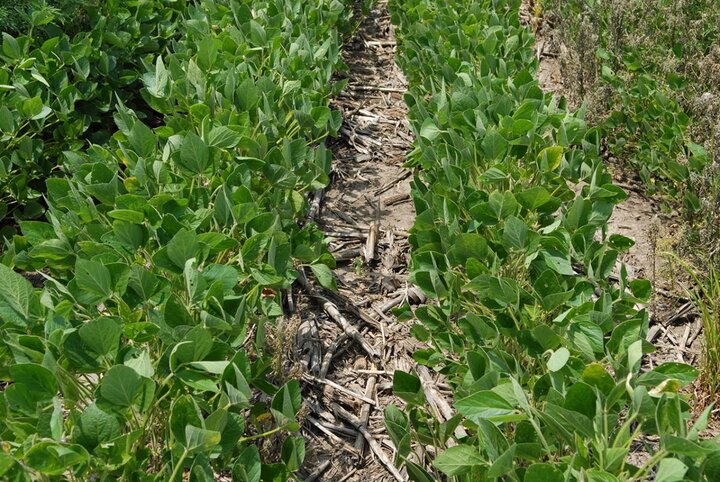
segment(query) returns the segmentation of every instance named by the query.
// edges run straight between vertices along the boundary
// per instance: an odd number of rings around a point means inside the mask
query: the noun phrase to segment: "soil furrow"
[[[296,353],[313,377],[306,377],[304,395],[310,412],[303,429],[307,442],[306,474],[318,467],[327,467],[314,481],[371,481],[396,480],[399,474],[392,468],[393,450],[384,429],[383,408],[398,401],[392,396],[392,372],[397,369],[408,370],[413,363],[411,355],[416,346],[407,323],[399,323],[392,314],[391,308],[406,301],[416,301],[423,296],[409,285],[407,264],[409,259],[407,233],[416,217],[410,196],[410,173],[402,166],[412,142],[403,95],[406,88],[405,79],[395,63],[395,40],[387,8],[387,0],[376,3],[344,50],[348,86],[334,101],[334,107],[342,112],[344,120],[341,137],[327,144],[334,154],[332,182],[324,194],[316,220],[324,232],[337,262],[336,275],[338,293],[322,293],[338,312],[306,296],[300,298],[298,314],[301,327]],[[338,316],[352,327],[339,325]]]

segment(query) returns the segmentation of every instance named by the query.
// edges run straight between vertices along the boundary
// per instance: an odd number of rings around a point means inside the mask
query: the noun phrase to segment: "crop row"
[[[685,3],[654,1],[619,6],[602,0],[591,3],[552,0],[544,3],[542,9],[559,19],[558,32],[569,47],[567,75],[570,94],[587,99],[589,112],[608,135],[606,139],[609,153],[639,176],[649,193],[659,192],[683,200],[688,212],[696,214],[701,210],[701,179],[708,174],[709,160],[715,155],[708,115],[715,92],[713,81],[709,81],[714,65],[713,45],[718,36],[718,24],[714,4],[705,0]]]
[[[643,368],[644,355],[654,349],[645,339],[650,318],[643,305],[652,293],[649,281],[629,278],[618,258],[634,241],[606,229],[614,206],[626,199],[600,161],[601,139],[598,129],[588,128],[581,114],[568,111],[563,101],[541,91],[535,78],[534,37],[519,21],[520,0],[392,0],[391,9],[399,41],[399,62],[411,85],[406,99],[417,140],[408,163],[418,168],[412,185],[417,218],[411,232],[413,281],[437,301],[405,315],[417,319],[412,333],[430,347],[415,353],[415,360],[445,376],[453,391],[456,416],[444,419],[427,403],[420,379],[412,373],[395,372],[394,392],[407,403],[407,411],[390,406],[384,415],[399,458],[413,481],[439,480],[443,474],[452,480],[593,481],[644,480],[652,474],[657,481],[716,480],[720,475],[716,458],[720,445],[699,438],[708,421],[709,408],[690,426],[689,406],[681,390],[698,375],[691,366],[669,362],[648,370]],[[643,446],[637,464],[629,456]]]
[[[341,118],[329,109],[329,98],[343,88],[332,76],[343,65],[339,55],[340,35],[351,28],[349,10],[338,0],[203,1],[199,2],[130,2],[127,8],[108,1],[105,21],[133,25],[132,33],[105,25],[104,35],[53,36],[34,49],[32,37],[4,37],[0,84],[12,85],[0,111],[6,152],[49,155],[46,136],[50,128],[58,150],[52,155],[63,175],[46,180],[46,220],[20,220],[21,233],[7,244],[0,269],[0,378],[10,383],[0,394],[0,476],[9,480],[185,480],[213,480],[221,471],[240,481],[287,480],[304,460],[304,440],[298,436],[272,437],[271,461],[260,455],[265,435],[297,431],[300,391],[297,381],[285,381],[275,368],[268,338],[277,339],[274,320],[282,314],[281,291],[292,284],[302,266],[311,269],[321,284],[331,286],[333,260],[318,229],[304,221],[308,194],[327,184],[331,158],[321,141],[338,130]],[[139,95],[128,99],[108,78],[138,80]],[[44,286],[38,290],[13,269],[41,274]],[[82,137],[98,121],[107,138]],[[143,54],[145,46],[160,41],[151,55]],[[21,145],[19,152],[7,148],[7,143]],[[107,115],[87,115],[87,107]],[[171,23],[172,35],[162,34]]]

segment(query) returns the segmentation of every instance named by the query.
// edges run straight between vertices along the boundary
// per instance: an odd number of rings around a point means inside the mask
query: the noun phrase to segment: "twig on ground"
[[[397,178],[385,184],[375,191],[375,195],[380,195],[387,191],[409,177],[411,176],[411,171],[407,170],[402,172],[402,174]]]
[[[316,219],[320,211],[322,200],[324,196],[324,190],[320,189],[313,194],[313,198],[311,202],[307,217],[306,218],[306,222],[308,222]]]
[[[340,312],[337,306],[327,298],[317,293],[315,289],[310,284],[301,269],[297,280],[305,291],[312,297],[321,303],[323,308],[330,318],[338,324],[342,328],[344,332],[350,336],[373,358],[379,357],[378,353],[375,349],[361,334],[356,327],[350,324]]]
[[[326,426],[328,424],[318,420],[313,417],[308,416],[305,420],[322,432],[332,440],[334,444],[336,444],[342,449],[346,451],[354,457],[359,459],[361,456],[354,447],[350,446],[345,440],[338,436],[334,433]]]
[[[453,410],[444,398],[434,389],[435,383],[427,368],[419,365],[417,371],[422,381],[422,385],[427,399],[436,407],[441,416],[446,421],[451,419],[454,415]],[[458,425],[454,431],[456,438],[462,438],[467,437],[467,433],[462,426]]]
[[[345,394],[372,405],[376,405],[376,402],[374,400],[363,395],[355,392],[332,381],[327,379],[321,379],[308,374],[303,375],[303,377],[306,381],[324,384],[329,386]]]
[[[377,379],[376,375],[371,375],[368,379],[366,386],[365,395],[367,397],[372,397],[374,392]],[[371,409],[370,404],[365,403],[362,407],[360,415],[360,421],[366,429]],[[362,453],[364,449],[364,439],[362,434],[358,434],[353,447]],[[375,366],[370,365],[374,370]]]
[[[401,193],[393,195],[384,198],[383,202],[385,206],[391,206],[405,202],[409,201],[411,197],[409,193]]]
[[[337,338],[336,338],[327,350],[323,358],[321,366],[319,372],[319,377],[323,379],[326,378],[327,373],[329,369],[331,362],[335,353],[341,345],[345,343],[352,338],[349,334],[343,333]]]
[[[408,90],[404,88],[386,87],[377,86],[359,85],[351,85],[347,87],[349,90],[362,91],[376,92],[387,93],[404,93]]]
[[[335,258],[336,262],[344,262],[351,261],[357,258],[361,255],[361,248],[348,248],[346,249],[340,250],[332,253],[334,258]]]
[[[331,463],[330,460],[326,460],[320,464],[305,480],[305,482],[312,482],[316,481],[323,472],[328,469]]]
[[[360,431],[360,432],[366,440],[370,448],[374,454],[393,476],[398,482],[404,482],[407,480],[395,467],[392,461],[388,459],[383,451],[381,446],[370,433],[361,421],[355,416],[336,403],[332,403],[332,408],[333,410],[339,417],[344,419]]]
[[[381,304],[376,309],[382,313],[386,313],[392,309],[402,304],[406,299],[418,303],[424,303],[427,299],[425,294],[417,287],[413,285],[408,288],[405,293],[403,293]]]

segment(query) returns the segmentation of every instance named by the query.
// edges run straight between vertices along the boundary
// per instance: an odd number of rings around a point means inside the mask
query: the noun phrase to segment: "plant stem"
[[[183,465],[184,462],[188,455],[188,451],[184,449],[183,453],[176,464],[174,469],[169,480],[171,482],[173,482],[182,469]]]
[[[281,426],[279,426],[273,429],[263,433],[254,435],[253,436],[245,437],[239,439],[239,442],[246,442],[254,440],[268,436],[278,432],[284,429],[285,425]]]

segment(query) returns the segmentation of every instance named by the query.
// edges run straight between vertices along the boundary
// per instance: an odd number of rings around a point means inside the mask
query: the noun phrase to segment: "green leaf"
[[[204,172],[208,165],[210,157],[209,148],[199,136],[193,132],[189,132],[184,138],[180,149],[179,162],[182,166],[191,172],[196,174],[200,174]]]
[[[593,469],[586,471],[587,477],[587,482],[619,482],[619,480],[613,475],[604,471]]]
[[[26,451],[24,455],[25,463],[33,469],[43,474],[50,475],[60,475],[70,470],[74,466],[86,463],[90,457],[86,450],[81,445],[70,445],[47,441],[43,441],[34,445]]]
[[[503,243],[505,247],[521,250],[525,248],[527,244],[529,235],[529,228],[524,222],[515,216],[512,216],[506,220],[503,232]]]
[[[671,379],[677,380],[684,386],[694,381],[698,377],[699,371],[691,366],[686,364],[674,362],[668,362],[660,365],[651,371],[640,376],[639,383],[650,386],[656,386],[666,380]]]
[[[127,209],[117,209],[108,212],[108,216],[114,219],[125,221],[135,224],[139,224],[143,223],[145,219],[145,215],[141,212],[133,210]]]
[[[496,129],[493,128],[488,130],[482,142],[482,148],[487,160],[502,160],[507,150],[508,142]]]
[[[0,264],[0,318],[9,320],[21,326],[28,324],[32,304],[35,299],[34,289],[28,280],[3,264]]]
[[[321,264],[314,264],[310,266],[310,267],[314,275],[322,287],[333,290],[337,289],[334,276],[332,271],[327,265]]]
[[[175,345],[170,354],[170,367],[174,369],[179,366],[186,363],[201,361],[209,354],[212,349],[213,343],[213,338],[208,329],[203,326],[197,326],[187,332],[181,342]]]
[[[535,210],[548,204],[554,199],[547,189],[541,186],[537,186],[521,192],[516,195],[518,202],[527,209],[531,210]]]
[[[497,478],[514,473],[513,460],[517,445],[512,445],[498,457],[493,459],[492,464],[487,473],[488,477]]]
[[[648,280],[641,279],[637,279],[630,282],[629,285],[633,295],[642,301],[646,302],[649,299],[653,292],[651,282]]]
[[[244,449],[233,466],[233,478],[239,482],[260,482],[261,478],[261,461],[258,447],[255,445],[251,445]]]
[[[562,275],[571,276],[576,275],[567,256],[555,250],[543,250],[542,253],[543,258],[548,267],[557,273]]]
[[[139,394],[143,384],[143,380],[132,368],[122,365],[116,365],[110,368],[101,381],[100,388],[100,394],[104,400],[121,407],[128,407],[132,405]]]
[[[102,410],[94,403],[88,405],[80,416],[74,431],[75,441],[91,451],[100,444],[107,442],[121,435],[121,428],[119,423],[115,417]]]
[[[589,418],[575,411],[569,410],[551,403],[548,403],[542,416],[546,423],[555,427],[561,433],[567,436],[567,433],[576,433],[586,438],[592,438],[594,435],[593,423]]]
[[[14,383],[6,389],[6,393],[9,399],[15,399],[15,395],[29,395],[33,401],[40,403],[47,403],[51,401],[58,391],[57,381],[53,373],[42,365],[31,363],[19,363],[9,367],[10,376]],[[9,393],[12,393],[12,398]]]
[[[698,443],[685,438],[671,435],[666,435],[662,437],[662,445],[664,449],[671,453],[679,455],[684,455],[692,457],[700,457],[714,453],[718,449],[715,447],[710,448],[702,446]]]
[[[171,261],[178,267],[184,269],[187,261],[192,258],[196,258],[199,254],[199,244],[197,240],[197,236],[195,232],[182,228],[175,235],[167,244],[167,254]]]
[[[612,377],[600,363],[592,363],[585,368],[582,374],[582,380],[586,383],[599,389],[599,390],[607,395],[614,388],[615,383]]]
[[[467,445],[458,445],[448,449],[440,454],[433,462],[433,465],[442,472],[450,476],[461,475],[470,471],[472,467],[486,464],[479,451],[474,447]]]
[[[455,402],[455,406],[459,413],[476,423],[480,423],[481,420],[499,420],[508,415],[515,413],[514,407],[504,398],[500,395],[490,390],[482,390],[474,393]]]
[[[401,460],[407,457],[411,450],[411,444],[409,420],[407,415],[394,405],[389,405],[384,411],[384,418],[386,427],[389,435],[397,451],[398,456]]]
[[[421,466],[410,461],[406,461],[405,464],[408,474],[409,479],[413,482],[436,482],[436,477],[430,475],[430,473]]]
[[[147,378],[151,378],[154,376],[155,372],[149,353],[147,349],[138,350],[134,348],[126,352],[124,359],[124,365],[133,369],[139,376]]]
[[[400,398],[408,403],[422,405],[425,403],[425,398],[421,380],[416,376],[396,369],[393,376],[393,393]]]
[[[20,59],[23,54],[18,42],[14,37],[4,31],[2,34],[3,39],[2,46],[2,50],[5,55],[11,59]],[[9,14],[12,15],[12,13]]]
[[[89,260],[78,258],[75,267],[75,279],[78,287],[83,290],[89,295],[88,300],[89,303],[98,303],[107,299],[111,293],[112,281],[110,271],[101,263]]]
[[[1,131],[7,134],[10,134],[14,132],[16,127],[14,117],[12,113],[7,106],[3,105],[0,109],[0,131]]]
[[[122,328],[118,322],[114,318],[108,317],[101,317],[84,324],[79,330],[80,337],[85,345],[96,354],[106,356],[114,353],[118,350],[119,346],[120,337],[122,333]]]
[[[572,385],[567,391],[565,398],[564,408],[581,413],[591,419],[595,417],[596,411],[597,397],[595,389],[586,383],[578,382]]]
[[[281,457],[288,470],[292,472],[299,470],[305,458],[305,440],[301,437],[291,437],[293,436],[287,438],[283,444],[281,452]]]
[[[490,195],[488,203],[490,208],[493,212],[497,219],[501,221],[516,213],[518,208],[518,203],[512,193],[507,191],[503,192],[495,191]]]
[[[207,280],[209,285],[210,284],[215,281],[219,281],[222,283],[224,291],[229,291],[236,287],[239,281],[238,272],[234,267],[226,265],[212,264],[205,267],[202,274],[203,278]]]
[[[675,458],[666,458],[661,460],[658,465],[657,472],[655,476],[655,482],[679,482],[685,480],[685,475],[688,470],[688,466],[681,461]]]
[[[278,390],[272,400],[271,405],[272,412],[278,424],[283,425],[294,421],[297,413],[301,406],[302,401],[301,398],[300,387],[297,380],[291,380]]]
[[[544,463],[537,463],[529,466],[526,471],[524,479],[524,482],[565,482],[565,478],[562,472],[557,468],[550,464]]]
[[[201,428],[191,425],[187,425],[185,429],[186,449],[191,453],[207,452],[219,445],[221,438],[221,433],[216,431]]]
[[[189,395],[182,395],[173,402],[169,420],[169,428],[176,441],[186,448],[188,444],[186,430],[186,426],[202,426],[203,422],[200,410],[193,398]]]
[[[212,129],[209,134],[208,139],[209,146],[225,149],[233,148],[239,144],[242,139],[241,135],[229,128],[224,126],[220,126]]]
[[[150,158],[155,152],[157,145],[157,141],[155,135],[151,129],[139,120],[136,120],[130,132],[128,139],[133,149],[138,156],[142,158]]]
[[[147,74],[143,76],[146,87],[151,96],[160,98],[164,96],[168,81],[168,74],[161,55],[159,55],[156,60],[155,74]]]
[[[560,146],[551,146],[545,148],[539,153],[537,158],[539,163],[544,171],[554,171],[559,167],[562,160],[563,154],[563,148]]]
[[[568,349],[564,347],[561,347],[553,353],[547,363],[548,370],[552,372],[556,372],[563,368],[569,359],[570,353]]]
[[[420,137],[432,142],[439,136],[441,132],[435,124],[430,118],[426,118],[424,121],[420,130]]]

